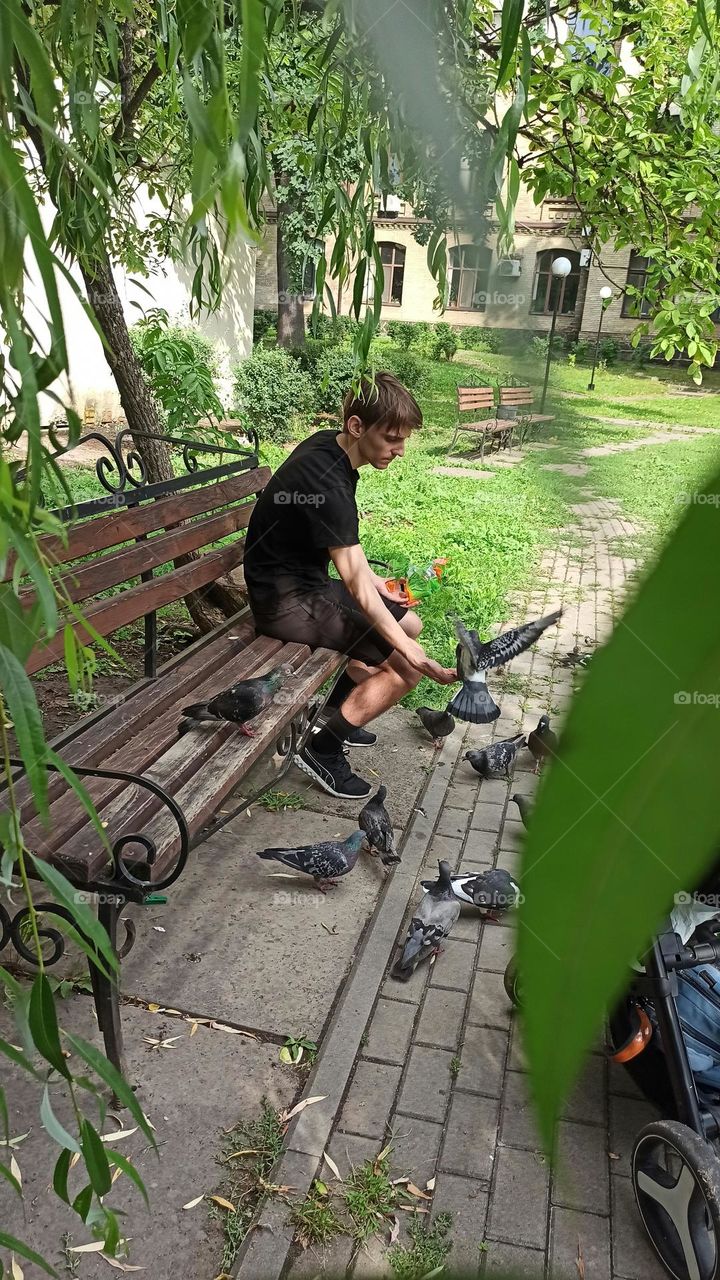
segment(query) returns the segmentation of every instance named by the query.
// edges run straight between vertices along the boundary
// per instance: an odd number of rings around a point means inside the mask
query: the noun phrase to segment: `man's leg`
[[[421,674],[397,653],[393,653],[381,666],[373,668],[363,664],[353,662],[352,678],[357,686],[347,697],[340,708],[343,717],[354,727],[362,727],[394,705],[420,682]],[[400,625],[405,633],[415,640],[422,630],[422,621],[416,614],[409,612],[400,621]]]

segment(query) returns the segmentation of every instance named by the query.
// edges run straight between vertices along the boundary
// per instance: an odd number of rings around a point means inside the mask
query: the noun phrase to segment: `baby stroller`
[[[655,939],[639,970],[634,974],[628,991],[609,1017],[609,1057],[625,1067],[640,1090],[666,1117],[647,1124],[635,1138],[631,1159],[632,1184],[641,1218],[651,1243],[669,1275],[676,1280],[720,1280],[720,1090],[700,1083],[693,1072],[677,1006],[680,972],[704,965],[720,966],[720,919],[715,917],[696,928],[684,942],[671,923]],[[514,959],[505,974],[505,988],[512,1002],[519,1006],[521,995]],[[713,1047],[720,1059],[720,1034]]]

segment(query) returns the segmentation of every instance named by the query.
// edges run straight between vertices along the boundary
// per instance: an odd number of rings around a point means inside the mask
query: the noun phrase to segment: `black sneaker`
[[[345,738],[343,745],[345,748],[356,747],[373,747],[377,742],[377,734],[366,730],[362,727],[358,727],[353,729],[349,735]],[[319,733],[322,725],[312,729],[313,734]]]
[[[372,790],[370,784],[353,773],[343,752],[329,755],[319,755],[306,744],[302,750],[294,756],[294,763],[314,780],[328,793],[338,798],[353,799],[363,799],[369,796]]]

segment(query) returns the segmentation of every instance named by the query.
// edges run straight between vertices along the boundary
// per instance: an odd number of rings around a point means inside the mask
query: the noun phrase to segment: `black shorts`
[[[289,642],[305,643],[312,648],[322,647],[336,650],[371,666],[382,665],[395,649],[369,622],[344,584],[336,579],[329,579],[326,588],[295,598],[287,609],[272,616],[265,615],[252,608],[258,633]],[[383,603],[396,620],[402,619],[408,611],[406,607],[382,597]]]

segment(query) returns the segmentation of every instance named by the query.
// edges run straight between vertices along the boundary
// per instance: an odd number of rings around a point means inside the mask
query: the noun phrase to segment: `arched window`
[[[486,309],[489,275],[492,252],[488,247],[469,244],[451,247],[449,256],[450,284],[448,307],[455,309],[482,311]]]
[[[580,275],[580,256],[578,252],[557,248],[544,251],[537,255],[531,307],[531,314],[552,314],[557,303],[558,314],[565,315],[574,314]],[[564,277],[554,276],[551,269],[553,261],[563,256],[571,262],[572,266],[570,273]]]
[[[383,305],[400,305],[402,301],[406,250],[404,246],[389,242],[379,242],[378,246],[384,274]]]

